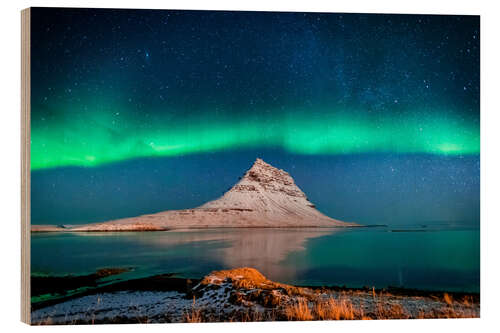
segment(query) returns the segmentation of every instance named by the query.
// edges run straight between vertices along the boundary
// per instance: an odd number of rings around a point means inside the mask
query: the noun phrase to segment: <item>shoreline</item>
[[[186,320],[186,314],[193,310],[192,302],[198,304],[197,311],[205,313],[205,320],[226,321],[242,319],[249,313],[260,316],[266,314],[260,319],[279,320],[300,320],[286,315],[287,308],[305,301],[313,308],[324,301],[340,300],[359,312],[353,319],[360,319],[361,314],[368,315],[371,319],[406,318],[479,317],[480,293],[433,291],[393,287],[381,288],[351,288],[339,286],[294,286],[268,280],[257,271],[250,268],[241,268],[227,271],[212,272],[202,279],[193,279],[177,277],[172,273],[123,281],[117,280],[72,294],[62,293],[60,297],[32,303],[32,313],[35,323],[68,323],[66,320],[68,312],[74,314],[77,323],[90,323],[86,314],[78,310],[84,303],[88,310],[95,306],[99,316],[95,317],[93,323],[104,323],[137,322],[122,308],[124,303],[133,301],[141,303],[142,320],[147,317],[149,322],[177,322]],[[45,283],[58,282],[53,287],[60,286],[61,279],[69,281],[82,278],[82,276],[68,276],[64,277],[32,277],[32,279],[45,279]],[[151,310],[152,306],[158,310],[163,307],[177,309],[167,317],[158,317],[156,312]],[[106,302],[106,311],[99,310],[100,302]],[[399,310],[392,314],[388,313],[395,311],[395,306]],[[43,320],[44,314],[51,314]],[[274,319],[266,316],[276,315]]]
[[[31,225],[31,233],[54,233],[58,232],[75,233],[97,233],[101,232],[105,233],[120,232],[147,232],[170,231],[185,231],[208,230],[239,229],[339,229],[362,228],[385,227],[389,227],[386,225],[368,225],[324,226],[271,226],[267,225],[259,226],[223,226],[225,225],[217,226],[218,225],[213,226],[209,225],[205,226],[182,226],[165,228],[157,227],[146,228],[141,226],[127,229],[118,229],[114,230],[110,229],[85,229],[81,230],[72,228],[60,227],[56,225],[45,225],[38,227],[38,225]],[[86,224],[81,226],[88,226]]]

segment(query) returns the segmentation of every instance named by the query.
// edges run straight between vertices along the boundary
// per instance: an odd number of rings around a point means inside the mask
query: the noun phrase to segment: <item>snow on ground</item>
[[[229,270],[212,272],[186,294],[173,291],[128,291],[110,292],[84,296],[32,311],[32,324],[120,323],[169,322],[193,321],[193,317],[203,312],[204,320],[213,321],[238,320],[249,314],[258,315],[246,319],[259,318],[263,320],[296,320],[301,318],[289,312],[302,302],[311,309],[316,306],[333,302],[329,309],[331,313],[351,308],[352,316],[343,319],[358,319],[368,317],[374,319],[403,318],[434,318],[479,317],[480,306],[478,301],[468,298],[454,300],[449,296],[416,296],[394,295],[390,293],[364,290],[344,290],[338,291],[323,289],[312,289],[282,284],[268,280],[259,272],[252,268],[245,267]]]
[[[113,322],[117,320],[121,322],[142,322],[146,317],[148,322],[181,322],[185,313],[189,313],[194,309],[202,309],[223,315],[236,310],[240,310],[245,307],[230,304],[229,299],[230,295],[227,291],[231,288],[231,284],[222,284],[212,288],[208,286],[200,298],[188,298],[186,294],[173,291],[168,292],[150,291],[123,291],[111,293],[104,293],[86,296],[74,299],[33,311],[32,324],[60,324],[104,322]]]
[[[178,316],[191,306],[192,301],[182,297],[185,295],[177,292],[134,292],[122,291],[120,292],[99,294],[86,296],[43,308],[32,312],[32,324],[49,324],[70,323],[78,321],[82,321],[86,322],[112,320],[113,318],[122,317],[132,319],[146,317],[153,318],[164,317],[168,314]]]

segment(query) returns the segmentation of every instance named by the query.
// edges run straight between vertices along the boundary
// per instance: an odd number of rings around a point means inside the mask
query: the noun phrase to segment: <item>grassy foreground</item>
[[[247,311],[237,311],[223,317],[216,316],[208,310],[196,305],[196,298],[193,298],[193,305],[183,316],[183,322],[243,321],[271,321],[349,320],[396,319],[453,318],[472,318],[479,317],[479,299],[470,295],[460,295],[458,299],[448,293],[420,296],[395,295],[387,291],[345,289],[340,291],[317,288],[306,288],[277,283],[267,279],[255,269],[247,268],[241,268],[225,271],[214,272],[203,279],[199,286],[222,285],[230,283],[233,289],[232,300],[234,304],[247,306]],[[194,292],[196,296],[196,287]]]
[[[237,268],[232,270],[214,271],[200,280],[192,280],[177,278],[165,275],[142,279],[126,281],[102,287],[55,302],[43,302],[32,310],[33,324],[93,324],[116,323],[212,322],[336,320],[407,319],[434,318],[478,318],[480,314],[479,294],[427,292],[423,291],[399,289],[388,290],[311,287],[299,287],[280,283],[269,280],[254,268]]]

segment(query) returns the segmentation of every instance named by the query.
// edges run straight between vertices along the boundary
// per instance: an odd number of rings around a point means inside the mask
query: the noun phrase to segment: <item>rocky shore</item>
[[[32,324],[38,325],[57,324],[144,323],[185,322],[315,320],[401,319],[420,318],[477,318],[480,313],[479,294],[446,293],[399,289],[390,289],[383,290],[366,288],[354,289],[335,287],[298,287],[269,280],[254,268],[238,268],[230,270],[212,272],[200,280],[177,278],[170,275],[162,275],[143,279],[124,281],[89,289],[79,293],[72,293],[48,300],[32,303]]]

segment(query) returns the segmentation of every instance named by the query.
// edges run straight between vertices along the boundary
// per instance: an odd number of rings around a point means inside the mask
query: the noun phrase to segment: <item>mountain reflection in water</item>
[[[216,261],[220,261],[224,268],[247,267],[254,267],[270,278],[280,280],[291,280],[295,274],[295,269],[293,265],[285,266],[282,263],[291,252],[305,251],[305,243],[310,239],[341,232],[341,229],[310,228],[311,229],[297,228],[278,229],[272,228],[259,229],[249,228],[229,229],[206,230],[202,232],[191,231],[171,232],[175,237],[157,237],[145,240],[150,244],[160,247],[168,248],[185,244],[204,243],[220,244],[206,254]]]

